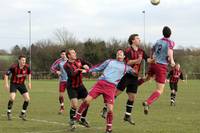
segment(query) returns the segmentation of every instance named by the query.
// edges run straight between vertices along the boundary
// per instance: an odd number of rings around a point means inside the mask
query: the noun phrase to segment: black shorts
[[[178,89],[177,83],[170,83],[169,86],[170,84],[170,89],[173,90],[175,90],[177,93]]]
[[[136,76],[134,76],[130,74],[126,73],[121,79],[117,86],[117,89],[121,91],[122,91],[126,90],[124,89],[127,88],[126,91],[128,93],[137,93],[138,87],[138,77]]]
[[[87,90],[84,85],[82,85],[76,88],[73,88],[70,86],[67,87],[67,91],[69,99],[77,98],[78,99],[82,99],[86,98],[88,94]]]
[[[25,85],[26,84],[15,84],[11,83],[10,86],[10,93],[14,93],[12,92],[16,93],[17,91],[17,90],[21,93],[19,94],[23,94],[29,91],[27,89]]]

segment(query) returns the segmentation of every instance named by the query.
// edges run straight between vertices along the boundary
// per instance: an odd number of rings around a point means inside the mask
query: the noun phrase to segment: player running
[[[104,102],[107,106],[108,110],[106,120],[106,132],[104,133],[111,133],[112,131],[113,112],[114,100],[116,88],[116,86],[120,80],[123,75],[127,72],[131,74],[134,74],[134,72],[132,68],[124,63],[123,61],[125,57],[124,54],[123,50],[118,50],[116,55],[116,59],[110,60],[112,59],[107,60],[103,63],[100,65],[89,70],[89,72],[103,72],[103,73],[100,77],[97,82],[92,88],[89,92],[88,96],[86,97],[84,101],[80,106],[75,116],[75,118],[78,122],[83,112],[83,111],[87,109],[90,103],[100,95],[103,95],[104,101]]]
[[[59,101],[60,105],[59,114],[62,114],[64,111],[64,93],[67,86],[67,82],[68,78],[67,74],[63,67],[65,63],[66,63],[68,59],[67,59],[65,50],[62,50],[60,53],[60,57],[62,57],[58,59],[51,65],[51,69],[50,69],[52,73],[57,74],[59,77]]]
[[[171,91],[171,98],[170,103],[171,107],[173,104],[175,107],[176,100],[176,96],[178,89],[178,82],[180,78],[183,82],[184,81],[182,71],[180,69],[180,64],[176,64],[175,68],[173,69],[169,72],[167,77]]]

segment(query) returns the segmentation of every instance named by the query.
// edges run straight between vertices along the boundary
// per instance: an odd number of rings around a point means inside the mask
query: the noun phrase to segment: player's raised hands
[[[87,73],[87,70],[83,69],[76,69],[76,71],[81,71],[81,73]]]
[[[83,68],[87,70],[89,69],[89,66],[87,65],[83,65]]]

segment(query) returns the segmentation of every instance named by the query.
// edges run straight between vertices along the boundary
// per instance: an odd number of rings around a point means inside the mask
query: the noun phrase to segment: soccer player
[[[59,101],[60,105],[59,114],[62,114],[64,111],[64,93],[67,86],[67,82],[68,78],[67,74],[63,67],[64,65],[67,61],[66,53],[65,50],[62,50],[60,53],[60,57],[62,57],[58,59],[52,64],[51,68],[51,72],[57,74],[59,77]]]
[[[103,74],[100,77],[97,82],[92,88],[89,92],[88,96],[85,98],[84,102],[80,105],[79,109],[76,113],[75,118],[78,122],[83,112],[83,111],[88,108],[88,107],[92,100],[97,98],[98,96],[102,94],[104,99],[104,102],[107,106],[108,110],[106,120],[106,133],[111,133],[112,131],[113,110],[114,103],[114,99],[116,88],[116,86],[120,80],[123,75],[127,72],[131,73],[129,74],[134,74],[134,72],[132,68],[124,63],[123,61],[125,57],[124,54],[123,50],[118,50],[116,55],[116,59],[110,60],[112,59],[107,60],[103,63],[100,65],[89,70],[89,72],[102,72],[103,70]]]
[[[86,69],[89,69],[90,64],[82,60],[77,58],[76,53],[77,52],[73,49],[68,49],[66,55],[67,53],[68,61],[64,64],[64,68],[67,73],[68,77],[67,86],[67,90],[69,98],[71,103],[70,116],[70,122],[69,122],[72,132],[75,128],[75,122],[74,117],[76,110],[78,107],[78,99],[85,99],[88,93],[83,83],[82,78],[82,73],[86,72],[85,68]],[[82,115],[80,124],[81,124],[86,127],[89,127],[89,124],[86,120],[87,108]]]
[[[166,79],[167,71],[167,66],[169,61],[172,67],[176,66],[175,65],[175,64],[173,56],[173,48],[175,44],[172,40],[169,39],[171,35],[171,29],[167,26],[165,26],[162,31],[164,37],[158,40],[154,46],[153,47],[152,51],[152,55],[155,60],[155,63],[151,64],[149,68],[148,75],[151,76],[155,76],[156,86],[156,87],[155,91],[151,94],[149,98],[143,102],[144,110],[144,114],[148,114],[149,108],[149,106],[159,98],[162,93],[163,93]]]
[[[26,121],[26,113],[27,109],[30,99],[30,97],[27,89],[24,82],[25,82],[26,77],[28,76],[28,88],[31,89],[31,72],[30,68],[26,62],[26,57],[22,55],[18,57],[18,64],[13,64],[7,71],[4,77],[4,86],[10,93],[8,104],[8,108],[7,113],[8,120],[11,120],[12,118],[12,114],[11,112],[14,100],[15,100],[17,90],[20,92],[23,97],[24,101],[22,108],[22,110],[19,116],[22,120]],[[8,82],[8,77],[11,73],[12,75],[10,81],[10,88]]]
[[[128,98],[126,105],[126,111],[124,117],[124,121],[126,121],[130,123],[131,125],[135,125],[135,123],[131,118],[132,109],[134,106],[134,102],[137,94],[138,86],[138,77],[140,69],[141,63],[143,59],[149,62],[151,61],[147,56],[144,51],[140,47],[139,49],[140,43],[140,39],[138,34],[133,34],[129,36],[128,42],[130,46],[125,51],[125,59],[126,63],[132,67],[136,72],[136,75],[133,75],[129,73],[126,73],[121,79],[117,86],[116,97],[120,94],[127,88],[126,91]],[[104,107],[102,113],[102,117],[105,117],[106,111],[107,113],[106,108],[108,107]]]
[[[171,99],[170,103],[171,107],[173,104],[175,107],[176,96],[178,89],[178,82],[180,78],[183,82],[184,81],[182,71],[180,69],[180,64],[176,64],[174,69],[173,69],[169,72],[167,77],[171,91]]]

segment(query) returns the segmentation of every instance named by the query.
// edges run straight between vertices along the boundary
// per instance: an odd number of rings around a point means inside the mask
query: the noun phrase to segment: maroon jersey
[[[80,59],[77,59],[73,62],[69,62],[69,60],[64,64],[64,68],[67,73],[68,77],[69,77],[68,80],[68,84],[73,88],[77,88],[83,84],[82,79],[83,76],[82,75],[81,71],[77,70],[79,69],[83,69],[83,65],[87,64],[88,65],[90,66],[90,64]]]
[[[139,47],[137,51],[136,51],[131,47],[130,47],[126,49],[125,52],[125,57],[126,55],[125,59],[126,63],[130,60],[135,60],[139,58],[141,55],[143,60],[144,58],[147,62],[147,58],[148,58],[144,51],[145,50],[143,50],[140,48]],[[130,66],[135,70],[136,74],[138,74],[140,69],[141,63],[139,64],[134,64]]]
[[[170,79],[170,83],[178,83],[179,79],[183,80],[183,75],[181,71],[176,69],[172,69],[169,73],[168,75],[168,79]]]
[[[12,74],[11,78],[10,83],[19,84],[24,84],[24,82],[26,78],[27,75],[31,74],[31,71],[29,65],[27,64],[22,68],[19,67],[19,64],[15,64],[13,65],[7,70],[6,75],[10,76],[8,75]]]

